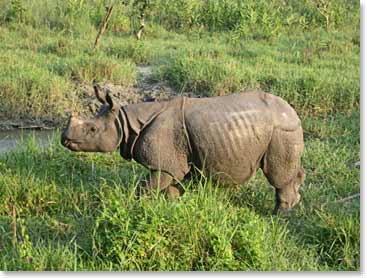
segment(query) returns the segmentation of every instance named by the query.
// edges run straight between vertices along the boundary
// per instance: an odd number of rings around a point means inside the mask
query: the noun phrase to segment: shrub
[[[0,96],[1,100],[0,105],[1,117],[11,117],[15,115],[19,117],[31,118],[47,120],[57,120],[65,108],[73,104],[74,100],[73,94],[67,94],[72,88],[69,82],[62,78],[49,72],[48,70],[38,66],[31,62],[23,62],[18,59],[19,52],[16,56],[6,53],[1,57],[0,68]]]
[[[128,87],[134,85],[136,81],[136,71],[135,64],[129,59],[117,60],[101,55],[90,55],[86,54],[70,58],[59,60],[51,66],[51,70],[58,74],[69,78],[73,80],[85,82],[91,84],[94,79]]]
[[[159,75],[166,79],[175,87],[180,91],[191,91],[203,96],[224,95],[228,93],[235,92],[239,90],[241,86],[241,81],[240,76],[237,70],[239,65],[232,61],[224,61],[220,58],[208,57],[200,57],[200,59],[195,55],[193,56],[179,56],[171,61],[171,63],[167,66],[163,66]]]

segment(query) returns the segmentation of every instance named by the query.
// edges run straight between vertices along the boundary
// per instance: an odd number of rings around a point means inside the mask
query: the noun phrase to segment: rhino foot
[[[273,215],[281,215],[285,216],[290,214],[292,210],[292,208],[283,208],[278,205],[276,205],[273,211]]]
[[[174,201],[178,200],[179,196],[180,198],[181,193],[179,189],[175,186],[173,185],[168,186],[166,189],[162,190],[164,191],[166,195],[169,200]]]

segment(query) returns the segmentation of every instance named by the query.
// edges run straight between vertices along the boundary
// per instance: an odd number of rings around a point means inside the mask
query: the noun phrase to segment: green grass
[[[256,41],[247,41],[243,43],[231,43],[223,34],[218,43],[217,37],[208,37],[200,40],[200,45],[196,40],[179,46],[180,51],[164,65],[162,65],[157,75],[162,79],[166,79],[179,90],[193,91],[201,95],[220,95],[235,91],[258,88],[281,96],[291,103],[301,115],[309,115],[324,116],[330,113],[349,112],[359,105],[359,47],[353,45],[349,38],[340,38],[335,34],[328,34],[321,31],[307,34],[303,37],[280,37],[278,41],[272,44]],[[310,46],[307,40],[316,40],[321,33],[323,41],[319,42],[328,45],[324,50],[318,44]]]

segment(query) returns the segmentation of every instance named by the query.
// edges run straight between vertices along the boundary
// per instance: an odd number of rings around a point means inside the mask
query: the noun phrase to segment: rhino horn
[[[68,125],[70,126],[74,126],[80,123],[81,122],[79,118],[78,117],[77,113],[73,112],[72,112],[71,116],[70,116]]]

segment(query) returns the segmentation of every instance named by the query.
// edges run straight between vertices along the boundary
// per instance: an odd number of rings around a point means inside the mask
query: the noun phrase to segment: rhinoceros
[[[299,117],[293,108],[280,97],[260,91],[239,93],[223,96],[202,98],[176,97],[171,100],[130,104],[122,106],[108,94],[101,92],[99,85],[94,84],[95,94],[102,105],[94,117],[86,120],[72,114],[61,136],[61,144],[72,151],[103,152],[111,152],[118,148],[122,157],[128,160],[133,159],[151,170],[147,188],[163,191],[172,197],[180,196],[180,191],[176,184],[195,169],[201,169],[207,175],[211,175],[213,179],[226,184],[242,184],[248,181],[260,167],[271,185],[275,187],[276,202],[274,212],[291,210],[300,200],[299,189],[304,180],[305,174],[301,164],[301,158],[304,148],[303,131]]]

